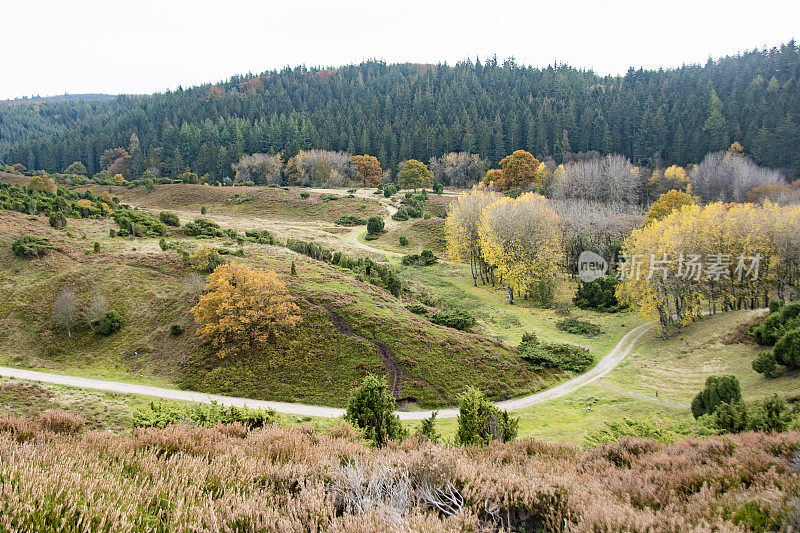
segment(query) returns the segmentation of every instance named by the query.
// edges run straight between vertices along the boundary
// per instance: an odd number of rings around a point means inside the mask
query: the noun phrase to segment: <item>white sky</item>
[[[776,45],[800,36],[800,1],[796,0],[672,0],[517,1],[357,0],[319,1],[167,0],[0,0],[0,99],[23,96],[97,92],[108,93],[144,93],[226,79],[233,74],[262,71],[287,65],[337,66],[375,57],[391,62],[454,63],[468,57],[514,57],[518,63],[541,66],[560,61],[606,74],[624,73],[629,66],[672,67],[759,47]]]

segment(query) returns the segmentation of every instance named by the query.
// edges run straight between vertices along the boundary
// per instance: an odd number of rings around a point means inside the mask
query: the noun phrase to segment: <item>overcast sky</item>
[[[559,61],[605,74],[624,73],[628,67],[673,67],[750,49],[774,46],[800,36],[800,1],[677,0],[511,1],[428,0],[368,1],[354,0],[255,2],[236,0],[195,1],[139,0],[127,2],[100,0],[0,0],[0,99],[34,95],[99,92],[108,93],[147,93],[225,79],[236,73],[259,72],[288,65],[335,66],[377,57],[388,62],[454,63],[469,57],[513,57],[520,63],[539,67]]]

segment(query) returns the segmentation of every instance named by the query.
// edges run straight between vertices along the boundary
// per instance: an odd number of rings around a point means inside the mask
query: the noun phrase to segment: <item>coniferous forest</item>
[[[567,154],[588,151],[623,154],[638,164],[656,166],[698,162],[706,153],[724,149],[736,140],[757,163],[782,170],[791,181],[800,173],[800,51],[793,40],[778,48],[758,50],[670,70],[630,70],[623,76],[605,76],[563,65],[535,68],[496,59],[469,61],[453,65],[389,64],[379,61],[328,69],[299,67],[233,77],[229,81],[150,95],[90,96],[83,98],[24,99],[0,103],[0,160],[57,173],[76,161],[82,161],[90,175],[101,169],[100,159],[105,150],[121,146],[131,154],[130,175],[140,175],[146,169],[156,169],[163,177],[174,177],[188,169],[217,181],[233,174],[231,168],[244,154],[319,149],[376,155],[383,168],[395,170],[399,162],[412,158],[424,161],[448,152],[473,152],[494,163],[517,148],[524,148],[539,158],[561,162]]]

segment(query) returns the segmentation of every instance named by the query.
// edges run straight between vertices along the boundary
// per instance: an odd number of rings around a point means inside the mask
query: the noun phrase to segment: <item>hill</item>
[[[493,60],[445,65],[387,64],[375,61],[329,69],[288,68],[256,75],[236,76],[226,82],[146,96],[121,96],[111,100],[75,100],[0,107],[0,159],[33,168],[59,172],[74,161],[84,161],[91,174],[99,170],[99,158],[105,149],[130,146],[132,133],[138,137],[137,168],[153,167],[172,178],[187,167],[218,180],[231,174],[231,165],[244,154],[315,148],[377,155],[384,168],[394,170],[399,162],[413,157],[423,161],[450,151],[475,152],[493,165],[517,148],[525,148],[540,158],[554,157],[559,163],[572,152],[620,153],[639,163],[689,164],[738,140],[761,164],[785,169],[791,177],[800,169],[798,126],[800,122],[800,51],[793,41],[776,49],[758,50],[677,69],[647,71],[630,69],[625,76],[604,76],[563,65],[537,68]]]

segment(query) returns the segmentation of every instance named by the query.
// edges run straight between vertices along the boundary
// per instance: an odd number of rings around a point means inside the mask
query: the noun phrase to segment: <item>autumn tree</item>
[[[502,196],[498,193],[490,190],[484,185],[474,186],[470,193],[461,195],[449,205],[445,226],[447,247],[447,253],[452,260],[469,263],[474,285],[477,286],[478,276],[484,284],[491,274],[489,266],[484,260],[481,249],[481,240],[479,232],[479,223],[484,209]]]
[[[397,177],[398,185],[400,189],[410,189],[427,188],[432,186],[433,174],[423,162],[413,159],[411,159],[403,163]]]
[[[694,204],[694,200],[689,194],[676,190],[673,190],[661,195],[657,201],[651,206],[647,214],[645,222],[647,224],[664,218],[672,212],[680,209],[685,206]]]
[[[199,324],[198,334],[216,349],[220,358],[241,353],[270,341],[285,328],[293,327],[301,322],[300,310],[287,290],[285,284],[280,281],[274,271],[264,272],[239,263],[218,266],[208,278],[208,283],[198,303],[192,310],[195,320]]]
[[[57,187],[55,183],[52,179],[47,176],[40,176],[38,175],[31,178],[28,185],[28,189],[33,192],[47,192],[54,193],[57,191]]]
[[[376,157],[364,154],[366,155],[356,155],[352,156],[351,161],[356,170],[356,178],[361,181],[365,187],[373,187],[379,184],[383,176],[383,172],[380,163]]]
[[[86,166],[80,161],[75,161],[64,169],[64,174],[71,174],[83,176],[86,176],[87,172]]]
[[[505,191],[515,188],[526,190],[537,184],[537,178],[540,161],[535,158],[532,154],[524,150],[516,150],[511,155],[507,156],[500,161],[502,176],[500,180],[495,182],[495,186],[498,190]]]
[[[513,303],[514,290],[525,296],[539,294],[541,300],[545,300],[544,296],[547,287],[557,274],[557,262],[561,255],[561,244],[558,225],[558,216],[548,205],[547,199],[537,193],[525,193],[517,199],[504,197],[484,208],[479,224],[479,231],[482,253],[486,262],[494,267],[507,288],[509,303]]]

